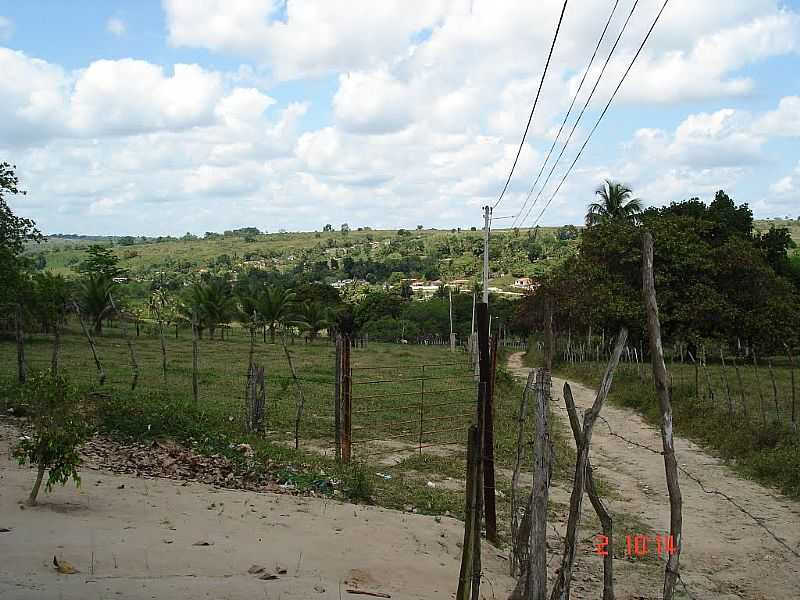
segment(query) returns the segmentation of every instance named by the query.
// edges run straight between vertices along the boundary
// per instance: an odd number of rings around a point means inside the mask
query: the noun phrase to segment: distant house
[[[127,283],[128,281],[128,277],[122,276],[116,276],[118,277],[113,277],[113,282],[118,284]]]
[[[522,277],[520,278],[516,278],[514,284],[511,286],[515,288],[526,289],[534,289],[535,283],[531,278],[527,277]]]

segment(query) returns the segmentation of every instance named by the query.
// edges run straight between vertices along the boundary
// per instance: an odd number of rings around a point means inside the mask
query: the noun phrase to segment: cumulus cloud
[[[765,134],[777,136],[800,137],[800,96],[789,96],[781,99],[776,110],[770,111],[761,117],[755,125],[756,130],[763,132]]]

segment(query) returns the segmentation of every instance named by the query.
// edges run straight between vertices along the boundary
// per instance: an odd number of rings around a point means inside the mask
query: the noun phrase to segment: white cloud
[[[0,15],[0,42],[4,42],[9,40],[13,35],[14,29],[13,22],[8,18]]]
[[[800,161],[797,165],[792,174],[783,177],[770,186],[770,191],[779,196],[785,198],[791,196],[795,197],[800,196]]]
[[[338,123],[347,131],[366,133],[386,133],[400,130],[410,124],[412,117],[413,98],[408,88],[384,70],[366,73],[358,72],[340,76],[338,90],[333,99],[334,112]]]
[[[769,135],[782,136],[800,137],[800,96],[789,96],[781,99],[776,110],[768,112],[756,122],[755,129]]]
[[[690,115],[678,126],[673,134],[657,129],[640,129],[634,135],[633,152],[642,152],[647,159],[654,161],[663,161],[679,165],[689,166],[697,169],[751,165],[761,160],[762,147],[766,139],[752,132],[752,119],[748,112],[729,109],[722,109],[713,113],[702,113]]]
[[[123,36],[126,32],[126,26],[125,22],[121,19],[117,17],[112,17],[107,20],[106,25],[106,30],[113,35],[118,37]]]

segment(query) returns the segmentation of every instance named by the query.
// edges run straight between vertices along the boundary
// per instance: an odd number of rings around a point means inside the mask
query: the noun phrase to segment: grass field
[[[757,370],[751,362],[737,361],[738,375],[729,357],[723,370],[721,360],[696,369],[693,364],[667,361],[672,380],[672,400],[675,430],[678,434],[694,439],[726,459],[743,475],[780,488],[787,495],[800,498],[800,434],[792,425],[793,388],[796,419],[800,419],[800,373],[795,369],[793,387],[792,372],[785,357],[773,357],[772,378],[763,358]],[[655,394],[649,362],[639,365],[634,362],[621,364],[615,376],[609,398],[611,402],[637,410],[654,425],[660,423],[660,412]],[[571,363],[560,362],[553,368],[557,374],[595,387],[599,385],[605,365],[595,362]],[[526,357],[531,364],[541,359],[535,350]]]
[[[244,397],[249,341],[243,330],[233,330],[226,339],[200,341],[200,396],[195,407],[191,392],[191,341],[188,331],[181,330],[176,341],[173,330],[167,340],[169,364],[165,383],[161,370],[159,338],[145,333],[137,338],[133,326],[129,331],[141,369],[136,391],[130,391],[132,376],[130,354],[121,328],[107,328],[97,339],[99,356],[107,372],[107,382],[100,387],[88,343],[74,328],[67,329],[62,342],[62,370],[84,389],[106,394],[100,413],[100,429],[112,435],[142,440],[169,436],[206,453],[236,454],[232,446],[248,441],[265,461],[285,463],[294,483],[313,482],[322,473],[357,483],[352,499],[369,499],[387,507],[402,508],[411,506],[427,514],[463,514],[464,451],[462,441],[474,413],[475,386],[463,352],[454,355],[445,347],[369,343],[368,347],[352,349],[354,371],[353,404],[354,467],[338,467],[330,455],[319,452],[334,445],[334,346],[321,339],[309,346],[300,339],[288,345],[307,400],[300,426],[300,452],[293,450],[293,433],[297,394],[281,343],[257,341],[255,361],[266,367],[267,388],[266,435],[257,437],[243,431]],[[498,475],[498,513],[502,524],[508,522],[510,475],[516,452],[516,418],[522,387],[501,369],[497,382],[495,434]],[[16,350],[12,339],[0,341],[0,401],[5,409],[16,406],[19,388],[15,382]],[[34,335],[26,339],[26,360],[30,371],[48,368],[52,345],[49,335]],[[572,469],[574,451],[569,449],[560,430],[554,433],[557,451],[556,478],[564,478]],[[420,403],[424,414],[423,448],[420,452],[419,427]],[[525,469],[530,473],[530,456],[526,456]]]

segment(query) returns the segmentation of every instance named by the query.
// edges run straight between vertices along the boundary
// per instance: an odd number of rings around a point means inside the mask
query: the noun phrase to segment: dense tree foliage
[[[746,204],[738,206],[721,190],[709,205],[694,199],[660,208],[651,208],[641,213],[639,226],[629,220],[611,219],[588,228],[582,236],[578,254],[553,272],[536,292],[525,299],[518,314],[519,324],[531,327],[537,326],[545,296],[552,296],[556,307],[556,321],[562,328],[615,330],[621,324],[628,325],[634,339],[644,336],[645,322],[641,299],[641,236],[643,228],[650,231],[655,239],[655,274],[662,328],[666,340],[699,343],[705,340],[716,340],[736,344],[737,339],[763,348],[780,349],[783,342],[798,343],[800,300],[796,274],[786,255],[791,241],[786,230],[773,229],[762,235],[754,232],[752,212]]]
[[[9,207],[6,198],[13,195],[22,195],[26,194],[19,186],[19,181],[13,166],[3,161],[0,165],[0,304],[17,301],[21,292],[26,278],[26,274],[31,266],[31,260],[23,255],[26,243],[32,241],[36,242],[41,240],[42,236],[32,220],[16,216]]]

